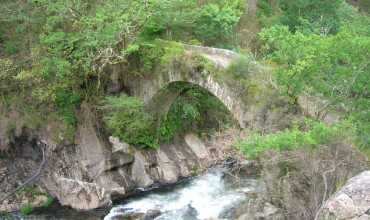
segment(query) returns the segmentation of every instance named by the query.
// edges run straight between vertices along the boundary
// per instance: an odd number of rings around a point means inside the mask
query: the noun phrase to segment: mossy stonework
[[[198,86],[208,91],[220,100],[226,107],[238,122],[240,127],[244,128],[251,124],[253,119],[247,115],[250,108],[248,105],[253,105],[256,103],[249,103],[242,99],[247,90],[230,74],[223,74],[234,59],[237,59],[240,55],[228,50],[218,49],[205,47],[184,45],[185,51],[182,56],[175,56],[166,66],[160,65],[160,70],[157,69],[155,73],[149,75],[141,78],[126,76],[125,85],[129,92],[128,93],[143,100],[148,110],[153,112],[157,115],[166,114],[174,100],[179,96],[186,86]],[[176,91],[174,89],[168,90],[169,87],[174,87]],[[229,79],[226,81],[222,79],[225,77]],[[174,86],[175,84],[179,85],[181,84],[185,86]],[[249,81],[247,75],[245,80]],[[120,73],[123,75],[126,73]]]

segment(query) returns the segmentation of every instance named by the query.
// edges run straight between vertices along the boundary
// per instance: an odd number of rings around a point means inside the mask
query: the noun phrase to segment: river
[[[25,217],[21,217],[15,213],[15,219],[29,220],[33,219],[42,220],[68,220],[95,220],[102,219],[106,220],[137,219],[174,220],[193,220],[218,219],[233,219],[233,211],[241,204],[248,201],[250,195],[260,192],[264,188],[256,178],[247,176],[245,177],[235,177],[229,174],[226,168],[220,167],[208,169],[208,171],[196,177],[185,180],[178,184],[150,191],[127,199],[120,202],[116,202],[111,210],[102,210],[91,212],[77,212],[67,208],[59,207],[50,208],[49,210],[42,210],[32,215]]]
[[[157,190],[141,196],[129,199],[123,203],[114,207],[103,220],[115,220],[130,213],[138,215],[138,213],[151,213],[157,215],[156,220],[199,220],[220,218],[225,219],[230,219],[229,215],[231,215],[230,211],[241,203],[247,201],[249,194],[257,193],[263,188],[257,179],[249,177],[238,178],[228,175],[225,168],[213,168],[204,174],[170,188],[163,190]]]

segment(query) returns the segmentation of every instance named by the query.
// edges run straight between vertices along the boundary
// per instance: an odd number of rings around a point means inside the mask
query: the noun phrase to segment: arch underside
[[[207,91],[222,102],[236,120],[241,128],[245,128],[247,123],[246,116],[247,108],[242,99],[241,95],[245,90],[238,88],[238,82],[230,83],[234,80],[230,78],[229,83],[218,81],[214,74],[205,69],[205,67],[195,61],[186,61],[173,62],[166,71],[164,71],[159,74],[154,74],[138,80],[133,79],[129,79],[128,82],[130,89],[132,95],[140,97],[144,100],[147,110],[155,115],[159,118],[168,112],[172,104],[181,93],[187,90],[197,86]],[[212,52],[211,54],[218,54],[221,52]]]
[[[178,97],[192,89],[200,89],[207,92],[211,96],[216,98],[227,108],[229,112],[238,123],[240,127],[244,128],[244,124],[242,118],[241,120],[242,111],[240,111],[241,107],[238,102],[233,100],[227,90],[223,89],[218,84],[214,84],[207,86],[200,85],[196,83],[187,81],[171,81],[161,88],[157,92],[147,104],[146,106],[146,110],[152,113],[158,121],[158,128],[160,124],[160,119],[167,115],[172,105]]]

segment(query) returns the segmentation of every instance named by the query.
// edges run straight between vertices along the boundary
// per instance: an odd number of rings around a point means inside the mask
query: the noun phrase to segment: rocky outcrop
[[[47,151],[48,161],[45,172],[40,181],[44,189],[64,205],[77,209],[87,210],[109,205],[111,199],[128,196],[136,191],[146,190],[155,187],[174,183],[183,178],[188,177],[204,170],[219,159],[222,154],[212,149],[212,156],[208,146],[194,134],[176,137],[172,143],[163,144],[159,149],[139,149],[122,142],[117,138],[113,137],[105,138],[102,131],[98,131],[97,119],[85,104],[81,109],[80,122],[76,132],[75,145],[50,147]],[[43,142],[47,144],[49,139],[44,137]]]
[[[266,190],[258,194],[244,205],[242,216],[240,214],[239,220],[269,219],[270,220],[310,220],[317,219],[317,214],[327,198],[337,190],[337,186],[345,182],[350,178],[368,168],[367,158],[351,145],[334,139],[332,142],[315,150],[299,149],[283,152],[268,151],[259,156],[258,160],[261,168],[260,176],[266,186]],[[326,209],[336,213],[345,212],[366,213],[366,205],[369,209],[369,172],[365,172],[358,177],[352,178],[345,187],[330,200],[334,202],[326,203]],[[329,220],[332,218],[320,218],[324,220]],[[351,218],[339,218],[333,219],[350,219]],[[348,206],[346,211],[345,206]]]
[[[122,142],[117,138],[107,136],[104,131],[99,125],[99,121],[89,105],[85,103],[78,114],[79,121],[73,142],[64,138],[58,127],[58,123],[46,122],[44,127],[30,137],[28,132],[24,131],[19,134],[15,133],[17,145],[12,145],[8,156],[0,160],[0,187],[5,190],[0,190],[0,200],[34,173],[41,161],[40,148],[39,143],[45,147],[46,163],[36,184],[53,197],[57,199],[63,205],[82,210],[88,210],[109,205],[112,199],[119,197],[125,197],[139,191],[174,183],[183,178],[188,177],[202,171],[210,166],[222,157],[223,148],[217,149],[212,148],[210,144],[206,144],[194,134],[189,134],[176,137],[173,142],[163,144],[157,149],[139,149]],[[6,201],[5,211],[10,207],[14,207],[11,200]]]
[[[100,207],[109,205],[111,201],[109,196],[106,192],[104,188],[100,187],[94,183],[90,183],[64,178],[59,178],[58,182],[61,186],[58,191],[52,193],[58,197],[60,203],[63,205],[73,206],[73,208],[83,210],[88,210]]]
[[[336,193],[326,202],[319,219],[326,220],[326,219],[339,220],[366,220],[370,219],[370,171],[365,171],[352,178]]]
[[[147,150],[138,149],[128,145],[113,137],[109,138],[99,124],[98,118],[86,103],[79,107],[77,131],[73,133],[74,137],[67,139],[58,129],[61,124],[52,120],[43,122],[40,129],[32,129],[33,135],[23,131],[23,126],[16,126],[16,130],[9,121],[21,121],[19,116],[11,117],[7,115],[0,119],[0,150],[8,147],[11,141],[6,131],[11,131],[17,136],[32,137],[33,142],[39,142],[46,145],[47,164],[38,184],[45,190],[64,204],[77,209],[92,209],[107,204],[116,197],[127,196],[138,190],[145,190],[152,187],[174,183],[182,178],[190,176],[205,169],[223,156],[223,148],[215,147],[210,144],[205,144],[195,135],[190,134],[176,138],[170,143],[164,144],[158,149]],[[124,88],[128,94],[141,98],[147,104],[159,94],[162,89],[173,83],[174,87],[180,82],[185,82],[192,85],[197,85],[210,92],[221,100],[234,116],[241,126],[261,130],[279,130],[279,125],[290,122],[288,118],[297,116],[291,110],[286,102],[276,98],[276,92],[270,89],[269,80],[259,80],[258,86],[251,86],[252,90],[239,89],[236,83],[219,82],[216,77],[205,70],[180,60],[173,63],[164,74],[151,74],[145,77],[137,77],[132,74],[128,74],[118,66],[112,66],[112,86],[107,93],[118,93]],[[219,67],[226,67],[235,56],[233,52],[209,48],[193,47],[191,51],[200,52]],[[168,101],[153,108],[165,113],[164,108],[169,108],[176,97],[171,94],[171,100],[164,96],[160,99]],[[24,180],[30,172],[26,170],[25,175],[10,184],[3,184],[13,187]],[[10,165],[14,157],[17,164],[19,159],[16,155],[8,160]],[[93,192],[92,198],[87,196],[86,192]],[[255,77],[260,77],[264,74],[254,74]],[[76,191],[71,191],[73,187],[77,187]],[[27,158],[30,162],[35,159]]]

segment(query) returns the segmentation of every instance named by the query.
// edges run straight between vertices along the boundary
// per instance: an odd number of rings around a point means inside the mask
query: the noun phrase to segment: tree
[[[330,101],[332,106],[338,106],[347,113],[347,117],[352,120],[359,129],[364,145],[370,144],[367,133],[370,132],[370,68],[370,36],[362,36],[348,30],[343,30],[336,35],[328,36],[322,36],[315,34],[304,35],[298,31],[294,34],[288,31],[288,27],[280,26],[276,26],[261,32],[261,38],[265,44],[264,49],[267,57],[280,64],[276,74],[278,81],[283,87],[285,92],[294,99],[303,92],[321,96]]]
[[[233,31],[235,26],[240,18],[240,14],[229,6],[225,6],[221,8],[217,5],[213,4],[208,4],[210,5],[206,5],[202,8],[197,16],[196,23],[196,28],[195,33],[198,39],[202,41],[207,45],[225,46],[230,41],[233,36]]]

